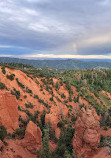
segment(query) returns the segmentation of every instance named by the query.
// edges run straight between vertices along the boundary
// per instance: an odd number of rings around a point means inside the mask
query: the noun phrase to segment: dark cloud
[[[0,54],[15,54],[13,55],[24,54],[39,53],[41,52],[50,54],[50,52],[54,54],[74,54],[74,45],[77,45],[77,53],[84,55],[108,55],[111,49],[110,48],[111,42],[110,38],[111,32],[111,2],[108,0],[18,0],[2,0],[0,3],[0,45],[14,46],[10,48],[0,48]]]

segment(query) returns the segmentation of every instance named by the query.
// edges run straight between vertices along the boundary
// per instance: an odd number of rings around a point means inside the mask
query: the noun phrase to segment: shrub
[[[59,96],[55,96],[55,97],[59,102],[63,102],[57,97]]]
[[[55,86],[58,91],[59,89],[59,85],[57,81]]]
[[[19,127],[26,127],[29,122],[29,119],[26,121],[22,119],[21,115],[19,115],[19,120],[22,124],[23,125],[19,124]]]
[[[66,97],[63,92],[61,95],[61,98],[65,99]]]
[[[64,154],[64,158],[72,158],[72,157],[69,151],[66,150]]]
[[[20,97],[20,91],[17,91],[14,87],[14,91],[11,90],[11,94],[16,96],[17,101]]]
[[[7,131],[6,128],[2,125],[1,127],[0,125],[0,140],[1,138],[2,142],[7,135]]]
[[[2,73],[5,74],[6,74],[5,66],[4,66],[0,69],[2,69]]]
[[[38,95],[35,95],[34,93],[34,98],[39,99]]]
[[[20,138],[24,138],[25,132],[26,129],[24,128],[19,128],[17,129],[16,129],[14,133],[13,132],[12,137],[20,136]]]
[[[73,123],[74,125],[75,123],[75,122],[77,119],[78,118],[73,115],[71,118],[71,120]]]
[[[65,124],[63,121],[59,121],[61,122],[58,122],[57,126],[60,128],[63,128]]]
[[[50,108],[48,104],[43,101],[45,100],[43,100],[39,98],[38,97],[38,101],[43,104],[46,108]]]
[[[50,101],[53,101],[53,97],[52,98],[51,96]]]
[[[41,80],[46,86],[47,82],[45,79],[41,79]]]
[[[37,119],[40,112],[37,110],[38,111],[34,111],[36,112],[34,113],[32,121],[35,123],[36,123],[36,119]]]
[[[100,147],[109,146],[110,148],[111,144],[111,137],[109,136],[105,137],[102,135],[101,134],[100,143]]]
[[[111,128],[111,119],[109,115],[108,114],[107,120],[106,118],[105,124]]]
[[[26,88],[26,92],[28,93],[32,93],[32,90],[27,87]]]
[[[37,119],[40,112],[38,111],[39,110],[35,111],[34,115],[27,110],[23,110],[29,117],[30,118],[26,121],[22,120],[21,115],[19,118],[22,123],[26,126],[27,124],[30,120],[36,124]]]
[[[60,82],[59,82],[62,87],[63,85],[63,81],[61,79]]]
[[[13,79],[14,81],[15,74],[10,74],[12,75],[6,75],[6,77],[12,81]]]
[[[5,89],[6,87],[4,83],[0,82],[0,89]]]
[[[72,98],[70,94],[69,97],[69,102],[72,102]]]
[[[25,88],[25,86],[20,82],[19,81],[17,77],[16,80],[18,84],[21,88]]]
[[[42,114],[40,116],[40,122],[39,120],[38,124],[43,134],[44,137],[44,131],[43,130],[45,126],[45,119],[46,111],[44,110]]]
[[[40,84],[38,80],[37,81],[37,78],[35,82],[39,85]]]
[[[64,100],[64,104],[68,103],[68,100]]]
[[[39,149],[36,149],[36,157],[39,158],[40,157],[40,153]]]
[[[103,129],[107,131],[107,127],[103,127],[105,128]]]
[[[27,97],[27,95],[24,95],[24,99],[28,98]]]
[[[18,106],[18,110],[21,111],[23,110],[21,108],[19,104]]]
[[[46,126],[44,127],[49,128],[49,139],[56,143],[57,143],[58,140],[55,134],[55,130],[56,129],[52,128],[51,122],[50,121],[44,125]]]
[[[3,144],[0,149],[1,153],[2,152],[4,148]]]
[[[29,103],[25,103],[25,105],[27,108],[31,108],[31,110],[34,106],[30,101]]]

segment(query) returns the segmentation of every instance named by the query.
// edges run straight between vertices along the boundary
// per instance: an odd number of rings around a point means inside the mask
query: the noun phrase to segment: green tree
[[[40,153],[39,149],[36,149],[36,157],[39,158],[40,157]]]
[[[6,74],[5,66],[4,66],[0,69],[2,69],[2,73],[5,74]]]
[[[72,158],[72,157],[68,151],[66,150],[64,154],[64,158]]]
[[[1,138],[2,142],[7,135],[7,131],[6,128],[2,125],[1,127],[0,125],[0,140]]]
[[[47,128],[48,129],[44,129],[44,135],[42,143],[42,158],[51,158],[50,150],[49,145],[49,129]]]

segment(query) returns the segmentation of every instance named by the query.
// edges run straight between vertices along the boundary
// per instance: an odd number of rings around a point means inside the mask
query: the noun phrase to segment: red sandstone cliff
[[[30,121],[27,126],[24,139],[23,139],[21,144],[22,146],[33,154],[35,154],[37,149],[40,151],[41,151],[42,141],[42,133],[39,127],[38,127],[31,121]]]
[[[18,128],[18,106],[17,102],[16,97],[12,95],[8,92],[1,92],[0,90],[0,124],[5,126],[7,129],[7,130],[11,132],[17,128]]]
[[[107,147],[102,148],[98,148],[100,143],[100,131],[99,118],[95,111],[96,110],[89,110],[91,109],[84,110],[86,109],[82,108],[78,118],[75,124],[75,134],[73,142],[73,146],[76,152],[77,152],[77,157],[79,158],[82,154],[84,157],[85,158],[102,158],[106,158],[109,153],[109,148]]]

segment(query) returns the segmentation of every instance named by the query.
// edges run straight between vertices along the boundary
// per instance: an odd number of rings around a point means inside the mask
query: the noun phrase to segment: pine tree
[[[68,151],[66,150],[64,154],[64,158],[72,158],[72,157]]]
[[[42,143],[42,158],[51,158],[49,144],[49,129],[47,128],[48,129],[44,129],[44,135]]]
[[[36,157],[39,158],[40,157],[40,153],[39,149],[36,149]]]

